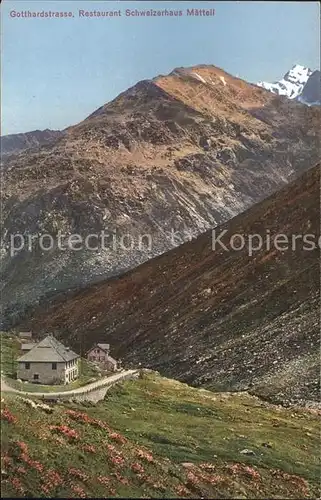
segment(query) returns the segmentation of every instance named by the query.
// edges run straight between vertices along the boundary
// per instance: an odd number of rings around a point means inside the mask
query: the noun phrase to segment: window
[[[33,376],[34,380],[39,380],[39,374],[34,374],[34,378]]]
[[[31,363],[27,362],[25,364],[25,369],[30,369],[30,364]]]
[[[56,370],[57,368],[57,364],[58,363],[54,362],[52,364],[52,370]]]

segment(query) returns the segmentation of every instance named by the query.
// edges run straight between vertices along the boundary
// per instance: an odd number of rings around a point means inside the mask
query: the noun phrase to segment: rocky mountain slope
[[[123,357],[126,363],[157,369],[168,376],[196,385],[217,390],[239,390],[250,389],[256,394],[278,401],[319,400],[319,347],[320,343],[319,290],[320,279],[319,260],[320,249],[311,245],[303,245],[302,236],[308,234],[314,246],[320,234],[320,164],[277,193],[216,229],[216,238],[226,230],[221,239],[226,248],[215,242],[211,231],[146,263],[123,276],[93,286],[70,297],[63,296],[52,304],[34,311],[32,317],[22,328],[30,328],[37,334],[53,331],[72,342],[75,349],[84,352],[96,341],[110,342],[116,357]],[[246,237],[255,233],[262,237],[262,248],[250,254]],[[288,249],[284,244],[284,235],[279,249],[273,244],[274,236],[284,234],[290,243]],[[232,251],[241,244],[239,237],[231,244],[233,235],[243,235],[246,244],[240,251]],[[292,235],[301,235],[292,248]],[[255,237],[256,245],[260,237]],[[268,246],[268,237],[272,243]]]
[[[315,70],[310,76],[301,93],[298,98],[299,101],[303,103],[312,105],[317,104],[321,105],[321,74],[319,70]]]
[[[296,64],[284,76],[281,80],[273,83],[270,83],[262,81],[257,83],[257,85],[276,94],[285,96],[291,99],[295,99],[307,105],[312,105],[321,104],[321,97],[320,70],[313,71],[309,68]]]
[[[31,148],[36,148],[42,145],[54,142],[55,140],[63,135],[63,132],[59,131],[46,129],[42,131],[41,130],[37,130],[26,133],[12,134],[4,136],[0,138],[2,160],[6,159],[9,154],[16,153]]]
[[[110,390],[105,400],[95,405],[71,403],[66,405],[58,404],[48,409],[38,402],[3,394],[1,401],[1,418],[2,440],[1,446],[2,498],[165,498],[320,498],[320,466],[319,459],[320,429],[317,411],[295,409],[285,409],[268,404],[246,394],[216,394],[195,389],[152,373],[144,373],[141,379],[127,382]]]
[[[282,186],[315,163],[319,157],[320,110],[293,102],[236,78],[213,66],[200,66],[186,69],[180,67],[168,75],[140,82],[95,112],[80,124],[70,128],[52,144],[10,155],[3,177],[2,222],[2,301],[5,324],[21,316],[25,307],[53,293],[89,284],[127,270],[235,216]],[[102,231],[107,235],[106,248],[72,250],[56,248],[59,231],[66,235],[78,234],[84,237]],[[39,237],[45,234],[52,235],[54,248],[45,252],[39,248]],[[17,233],[23,235],[24,248],[11,255],[12,237]],[[139,238],[145,233],[151,237],[140,244]],[[125,239],[129,233],[132,243]],[[89,245],[98,245],[96,240]],[[48,247],[48,240],[42,245]]]

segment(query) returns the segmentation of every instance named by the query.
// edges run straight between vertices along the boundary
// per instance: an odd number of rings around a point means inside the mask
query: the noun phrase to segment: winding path
[[[13,388],[8,385],[3,377],[1,377],[1,392],[8,392],[17,394],[23,396],[30,396],[49,399],[65,398],[66,397],[70,398],[71,397],[88,393],[90,393],[99,389],[106,388],[111,386],[124,379],[133,378],[138,375],[139,371],[131,369],[133,370],[127,370],[98,380],[81,387],[74,389],[58,392],[30,392],[18,390]]]

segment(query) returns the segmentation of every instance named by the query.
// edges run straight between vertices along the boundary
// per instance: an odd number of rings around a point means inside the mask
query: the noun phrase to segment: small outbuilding
[[[117,371],[117,361],[110,356],[110,345],[106,343],[97,343],[87,352],[86,356],[89,361],[95,362],[108,371]]]
[[[28,331],[24,332],[19,332],[19,338],[24,340],[27,341],[31,341],[32,339],[32,332]]]

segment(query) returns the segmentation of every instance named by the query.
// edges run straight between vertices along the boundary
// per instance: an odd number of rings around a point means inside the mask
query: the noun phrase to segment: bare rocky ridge
[[[53,330],[73,345],[75,349],[87,349],[96,341],[112,343],[116,357],[123,357],[126,363],[153,368],[168,376],[195,385],[217,390],[250,390],[257,395],[279,402],[307,403],[320,400],[319,354],[320,344],[320,290],[319,248],[305,250],[300,238],[293,250],[278,251],[275,246],[267,247],[266,233],[270,231],[271,241],[276,234],[286,234],[291,242],[292,235],[315,235],[314,243],[320,235],[320,164],[277,193],[216,229],[216,235],[228,230],[221,240],[230,251],[226,251],[220,246],[214,251],[211,231],[142,265],[120,277],[90,287],[72,296],[61,296],[59,300],[33,311],[31,319],[22,325],[39,334]],[[233,234],[260,234],[264,242],[263,247],[250,257],[247,246],[239,251],[231,250],[229,243]]]
[[[319,148],[320,109],[307,107],[240,80],[213,66],[199,66],[188,69],[178,68],[169,75],[140,82],[95,112],[80,124],[69,128],[53,143],[17,153],[8,158],[4,176],[2,220],[2,300],[5,325],[20,317],[25,307],[57,292],[89,284],[108,277],[117,275],[235,216],[297,176],[318,160]],[[106,230],[110,238],[107,250],[89,251],[22,251],[13,257],[8,253],[11,235],[19,233],[36,237],[49,232],[54,238],[60,230],[65,234],[78,233],[84,236]],[[117,243],[122,235],[130,233],[134,241],[134,250],[112,249],[111,238],[116,233]],[[138,236],[147,233],[152,236],[152,248],[137,244]]]
[[[26,149],[38,147],[44,144],[51,143],[63,135],[63,131],[59,131],[46,129],[42,131],[41,130],[37,130],[25,133],[13,134],[6,135],[1,137],[1,156],[4,161],[7,157],[7,156],[13,153],[17,153],[26,150]]]

